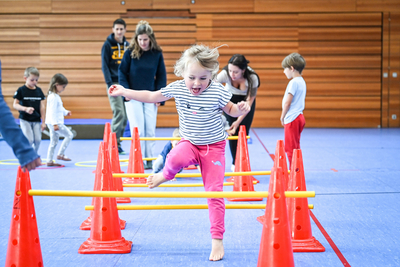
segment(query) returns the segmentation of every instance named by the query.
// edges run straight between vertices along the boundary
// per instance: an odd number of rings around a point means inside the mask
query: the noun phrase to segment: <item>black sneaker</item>
[[[126,154],[122,148],[123,147],[118,147],[118,153],[123,155]]]

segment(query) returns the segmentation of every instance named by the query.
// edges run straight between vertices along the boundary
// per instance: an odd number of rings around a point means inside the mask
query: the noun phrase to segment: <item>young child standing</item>
[[[284,73],[288,79],[291,79],[288,84],[282,101],[282,113],[280,118],[282,126],[284,126],[285,144],[285,151],[288,157],[289,163],[289,170],[292,162],[293,149],[300,149],[300,137],[305,125],[305,119],[303,115],[303,111],[305,107],[306,88],[306,84],[301,74],[306,64],[305,60],[299,53],[293,53],[285,57],[282,62],[282,66],[284,69]]]
[[[58,73],[53,76],[50,82],[48,95],[47,102],[46,119],[46,123],[49,129],[50,133],[50,144],[48,149],[47,160],[47,166],[61,166],[61,164],[55,163],[53,160],[54,150],[57,145],[59,140],[59,135],[64,136],[64,139],[59,150],[57,157],[58,160],[71,161],[71,159],[64,155],[65,151],[73,137],[73,133],[64,124],[64,116],[71,116],[71,111],[67,110],[63,107],[63,103],[59,95],[64,91],[68,83],[67,78],[62,74]]]
[[[19,111],[20,125],[22,131],[27,138],[29,142],[34,148],[37,153],[38,151],[42,137],[41,138],[42,132],[45,128],[45,106],[43,101],[45,97],[41,89],[37,85],[39,77],[39,72],[37,68],[33,67],[27,67],[24,73],[25,85],[21,87],[20,86],[12,98],[14,98],[13,107]]]
[[[176,146],[179,141],[177,140],[174,140],[170,141],[164,146],[163,151],[159,154],[157,158],[154,162],[152,168],[152,173],[157,173],[161,171],[164,167],[165,166],[166,158],[170,151]],[[177,127],[173,132],[173,137],[177,137],[181,138],[180,133],[179,135],[179,130]]]
[[[223,111],[231,116],[237,117],[250,111],[250,106],[245,102],[240,102],[236,104],[230,102],[231,94],[219,83],[213,81],[219,69],[218,58],[219,54],[217,48],[212,49],[202,45],[195,45],[185,51],[175,66],[175,74],[184,79],[172,83],[158,91],[139,91],[127,89],[119,85],[113,85],[108,89],[111,96],[123,96],[143,102],[154,103],[162,102],[174,97],[179,117],[179,128],[182,139],[168,155],[163,172],[150,175],[147,181],[148,188],[154,188],[167,181],[172,180],[181,168],[191,165],[199,164],[201,170],[205,191],[223,191],[223,183],[225,168],[225,148],[227,135],[222,124],[221,113]],[[224,198],[208,199],[209,215],[211,226],[212,248],[209,260],[214,261],[222,260],[224,253],[223,240],[225,211]]]

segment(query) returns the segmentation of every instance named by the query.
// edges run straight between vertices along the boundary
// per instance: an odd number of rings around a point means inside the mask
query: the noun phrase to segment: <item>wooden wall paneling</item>
[[[160,46],[166,46],[183,45],[187,47],[188,47],[196,43],[196,39],[194,38],[175,38],[171,39],[163,38],[158,38],[157,36],[157,41]]]
[[[232,0],[221,0],[217,1],[213,0],[196,0],[189,5],[191,13],[239,13],[254,12],[254,1]]]
[[[104,41],[92,42],[44,42],[46,41],[40,42],[40,55],[96,55],[101,56],[101,49],[103,44],[105,40],[106,36],[105,35]],[[0,51],[1,53],[1,46]]]
[[[299,26],[299,15],[287,13],[283,14],[272,14],[268,13],[258,14],[253,13],[251,14],[213,14],[211,18],[212,22],[212,27],[229,27],[246,28],[242,30],[246,30],[250,27],[295,27]]]
[[[323,111],[317,110],[311,110],[306,108],[304,111],[304,115],[306,120],[307,127],[317,128],[324,127],[365,128],[378,127],[380,124],[380,111],[372,110],[327,110]]]
[[[35,28],[39,27],[39,15],[37,14],[25,15],[18,14],[20,15],[0,15],[0,28]],[[2,8],[2,3],[0,0],[0,5]]]
[[[76,14],[83,13],[125,13],[127,9],[127,6],[120,3],[122,2],[118,0],[102,1],[90,0],[82,1],[60,0],[52,0],[51,4],[51,12],[54,13],[78,13]],[[124,1],[127,2],[136,2],[134,1]]]
[[[305,27],[309,26],[314,27],[317,25],[323,27],[329,26],[331,27],[354,26],[381,26],[382,18],[382,14],[377,12],[375,13],[303,13],[299,14],[298,23],[300,27]]]
[[[110,27],[104,28],[91,28],[89,29],[85,27],[79,28],[40,28],[40,40],[48,42],[53,41],[95,41],[105,41],[107,36],[112,32]]]
[[[389,67],[389,45],[390,39],[389,35],[390,23],[390,13],[387,12],[383,13],[382,26],[382,78],[381,83],[382,87],[381,104],[381,127],[389,127]]]
[[[259,56],[268,55],[274,57],[280,54],[280,57],[285,56],[293,52],[298,51],[299,45],[297,41],[236,41],[232,41],[224,39],[213,45],[221,45],[225,44],[228,46],[223,46],[219,48],[219,51],[221,56],[225,55],[242,54],[248,57],[255,56],[257,59]],[[267,57],[263,57],[264,59]]]
[[[104,81],[104,77],[101,68],[93,69],[54,69],[50,68],[52,69],[41,69],[40,74],[40,78],[41,82],[44,82],[49,83],[54,74],[59,73],[61,73],[65,75],[69,81],[70,82],[79,83],[77,82],[85,83],[89,83],[93,81]]]
[[[381,40],[381,27],[327,27],[300,27],[299,30],[299,38],[302,40],[313,40],[336,41],[343,40],[341,41],[356,40],[363,40],[367,41],[376,40]]]
[[[179,118],[177,113],[173,114],[169,113],[162,114],[164,113],[158,113],[156,127],[178,127],[179,125]]]
[[[112,25],[114,21],[119,18],[119,14],[111,14],[113,15],[105,14],[41,14],[39,20],[39,27],[44,28],[82,28],[89,32],[88,28],[92,29],[93,28],[108,28],[111,34]]]
[[[326,41],[322,40],[312,41],[299,40],[299,53],[306,55],[344,55],[342,54],[351,55],[357,55],[376,54],[381,55],[381,40],[371,41]]]
[[[141,12],[142,16],[138,18],[133,18],[129,17],[127,18],[123,18],[127,25],[130,29],[135,29],[139,21],[144,20],[148,22],[151,26],[156,25],[162,25],[166,24],[171,25],[195,25],[197,21],[195,17],[191,18],[172,18],[174,19],[168,18],[156,18],[143,16],[143,12]]]
[[[32,1],[17,1],[13,0],[7,1],[2,0],[1,2],[0,0],[0,14],[19,14],[17,13],[26,14],[48,13],[50,13],[51,12],[51,8],[52,0]]]
[[[306,57],[306,68],[324,68],[339,69],[337,68],[344,69],[359,69],[363,68],[370,69],[381,69],[381,55],[377,54],[375,55],[337,55],[331,56],[333,55],[326,56],[320,55],[316,56],[308,55]]]
[[[40,58],[39,55],[29,55],[27,56],[23,55],[15,56],[1,55],[0,58],[2,65],[2,69],[24,69],[28,66],[39,66],[40,62]]]
[[[38,55],[39,53],[39,42],[1,42],[0,49],[0,55]]]
[[[37,64],[38,68],[56,69],[61,67],[64,69],[92,69],[101,68],[101,57],[99,52],[99,55],[77,55],[79,56],[71,55],[58,55],[40,56],[40,63]]]
[[[297,41],[299,33],[297,27],[276,27],[270,28],[266,27],[254,28],[247,28],[242,31],[238,31],[234,28],[226,28],[212,27],[212,38],[216,40],[224,39],[225,40],[266,40],[275,41],[279,40],[292,41]],[[233,31],[236,34],[232,34]]]
[[[5,29],[1,29],[0,32],[0,42],[2,41],[17,42],[34,42],[39,41],[40,35],[40,33],[38,29],[32,28],[9,28]]]
[[[109,102],[108,97],[100,96],[81,97],[71,96],[63,96],[62,98],[64,107],[72,112],[72,116],[67,118],[95,118],[112,119],[112,113]],[[92,105],[91,103],[96,103],[96,105]]]
[[[189,0],[152,0],[152,8],[156,10],[187,10],[189,9],[191,5],[191,1]]]
[[[301,1],[293,0],[283,0],[279,1],[273,0],[254,0],[254,12],[269,12],[274,13],[278,12],[281,13],[316,12],[324,13],[341,12],[356,12],[355,1],[357,0],[305,0]]]
[[[378,81],[373,83],[371,82],[345,82],[347,83],[340,82],[318,83],[307,83],[307,96],[358,96],[362,95],[366,97],[369,96],[381,97],[381,83]]]
[[[390,56],[389,63],[390,61],[389,82],[389,127],[400,127],[400,68],[399,64],[400,58],[400,12],[390,12],[390,37],[389,52]]]
[[[363,12],[372,12],[376,11],[389,12],[400,12],[400,8],[399,1],[397,0],[356,0],[356,11]]]

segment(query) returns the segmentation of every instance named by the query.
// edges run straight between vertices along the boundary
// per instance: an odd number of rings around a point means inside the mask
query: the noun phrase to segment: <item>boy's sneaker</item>
[[[123,147],[118,147],[118,153],[123,155],[126,154],[122,148]]]

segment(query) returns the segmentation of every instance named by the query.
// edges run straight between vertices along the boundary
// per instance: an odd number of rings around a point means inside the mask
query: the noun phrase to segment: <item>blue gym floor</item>
[[[309,198],[309,204],[316,205],[312,211],[321,227],[311,220],[313,234],[327,250],[321,253],[294,253],[295,266],[310,266],[400,266],[400,228],[398,224],[400,217],[400,129],[307,129],[303,131],[301,142],[307,186],[307,190],[316,191],[316,198]],[[133,242],[132,251],[128,254],[78,255],[78,248],[90,235],[90,231],[80,231],[79,226],[90,215],[83,207],[91,204],[92,198],[54,197],[34,197],[44,266],[175,266],[241,266],[257,266],[262,226],[255,218],[264,214],[266,210],[226,210],[226,231],[224,236],[225,258],[217,263],[208,261],[211,245],[207,210],[119,211],[119,217],[127,222],[126,230],[122,230],[122,237]],[[100,140],[73,140],[65,153],[73,160],[65,163],[65,168],[48,169],[44,166],[30,173],[32,189],[77,190],[93,190],[95,167]],[[4,266],[6,256],[17,168],[13,153],[4,141],[0,141],[0,171],[1,177],[0,198],[0,265]],[[274,163],[270,154],[274,154],[277,140],[283,139],[283,129],[254,128],[250,133],[249,153],[252,171],[270,170]],[[206,203],[205,199],[140,199],[132,199],[132,204],[177,204]],[[268,191],[269,176],[256,176],[261,182],[254,187],[256,191]],[[203,191],[203,188],[158,188],[153,191]],[[157,137],[168,137],[172,135],[173,128],[157,129]],[[49,141],[44,139],[38,152],[45,160]],[[201,183],[201,178],[181,178],[175,183]],[[227,146],[226,157],[226,171],[230,171],[231,156]],[[166,142],[157,140],[155,154],[159,153]],[[129,153],[130,141],[123,141],[123,149]],[[79,162],[85,162],[93,167],[75,166]],[[144,189],[124,188],[125,191],[148,190]],[[122,163],[122,171],[128,170],[126,164]],[[119,159],[127,159],[129,155],[121,155]],[[225,187],[225,191],[232,191],[232,187]]]

